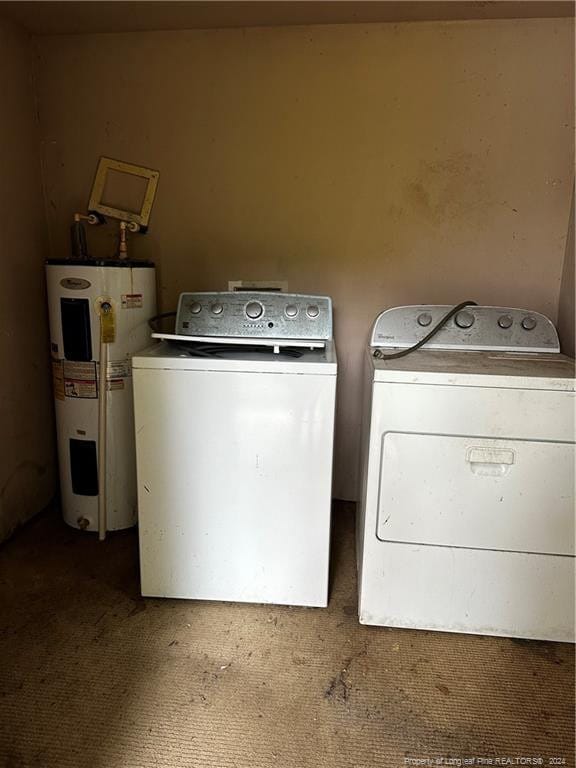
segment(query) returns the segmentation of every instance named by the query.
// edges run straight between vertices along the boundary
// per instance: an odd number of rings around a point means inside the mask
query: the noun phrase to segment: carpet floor
[[[139,594],[136,532],[115,533],[105,542],[65,527],[55,511],[36,518],[0,549],[0,768],[254,768],[360,768],[424,764],[519,765],[518,758],[542,758],[541,765],[574,765],[574,649],[571,645],[360,626],[357,619],[352,505],[340,504],[335,508],[331,597],[328,610],[141,598]]]

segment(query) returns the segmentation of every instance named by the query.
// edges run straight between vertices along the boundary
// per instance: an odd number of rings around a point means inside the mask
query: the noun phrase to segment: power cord
[[[477,303],[473,301],[464,301],[451,309],[429,332],[429,333],[418,342],[412,346],[395,353],[387,354],[382,353],[381,349],[374,350],[373,355],[374,358],[385,360],[397,359],[405,356],[422,347],[436,335],[439,331],[450,319],[464,308],[468,306],[477,306]]]
[[[177,313],[174,311],[169,311],[171,312],[166,312],[158,314],[148,319],[148,325],[154,332],[158,332],[157,321],[162,319],[170,317],[175,317]]]

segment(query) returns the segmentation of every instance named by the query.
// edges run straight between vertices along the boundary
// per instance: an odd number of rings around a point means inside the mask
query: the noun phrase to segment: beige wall
[[[575,224],[574,195],[573,191],[569,222],[560,295],[558,317],[558,328],[563,352],[573,357],[575,356],[575,323],[576,319],[575,312]]]
[[[48,366],[48,345],[43,266],[45,227],[41,195],[39,138],[32,79],[33,51],[29,38],[12,25],[0,20],[0,369],[0,540],[4,539],[16,525],[42,509],[52,498],[55,483],[52,411]]]
[[[285,279],[292,291],[328,293],[334,297],[340,372],[334,494],[348,498],[355,496],[362,350],[372,320],[380,309],[401,303],[474,301],[535,308],[556,319],[572,181],[573,71],[571,23],[569,19],[308,27],[64,36],[38,39],[39,104],[45,156],[48,216],[53,256],[67,253],[70,213],[85,205],[98,155],[104,154],[160,169],[161,179],[149,235],[134,244],[134,253],[159,262],[161,309],[171,309],[182,289],[226,289],[228,279]],[[108,234],[92,233],[96,253],[111,253],[113,246]]]

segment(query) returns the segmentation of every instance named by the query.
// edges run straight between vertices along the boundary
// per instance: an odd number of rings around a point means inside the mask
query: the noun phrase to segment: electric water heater
[[[131,361],[132,355],[150,344],[149,319],[156,314],[155,266],[150,262],[118,259],[109,260],[63,259],[48,261],[46,267],[50,324],[50,333],[62,507],[64,519],[71,526],[90,531],[99,531],[99,493],[104,487],[106,509],[105,530],[118,530],[135,525],[137,518],[137,504]],[[99,446],[99,435],[105,438]]]

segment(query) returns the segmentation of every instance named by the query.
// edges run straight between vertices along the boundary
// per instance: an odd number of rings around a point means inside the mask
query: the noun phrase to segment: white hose
[[[101,332],[100,337],[99,370],[99,411],[98,434],[98,520],[99,541],[103,541],[106,536],[107,525],[106,486],[106,458],[107,428],[107,378],[108,356],[108,344],[103,341]]]

